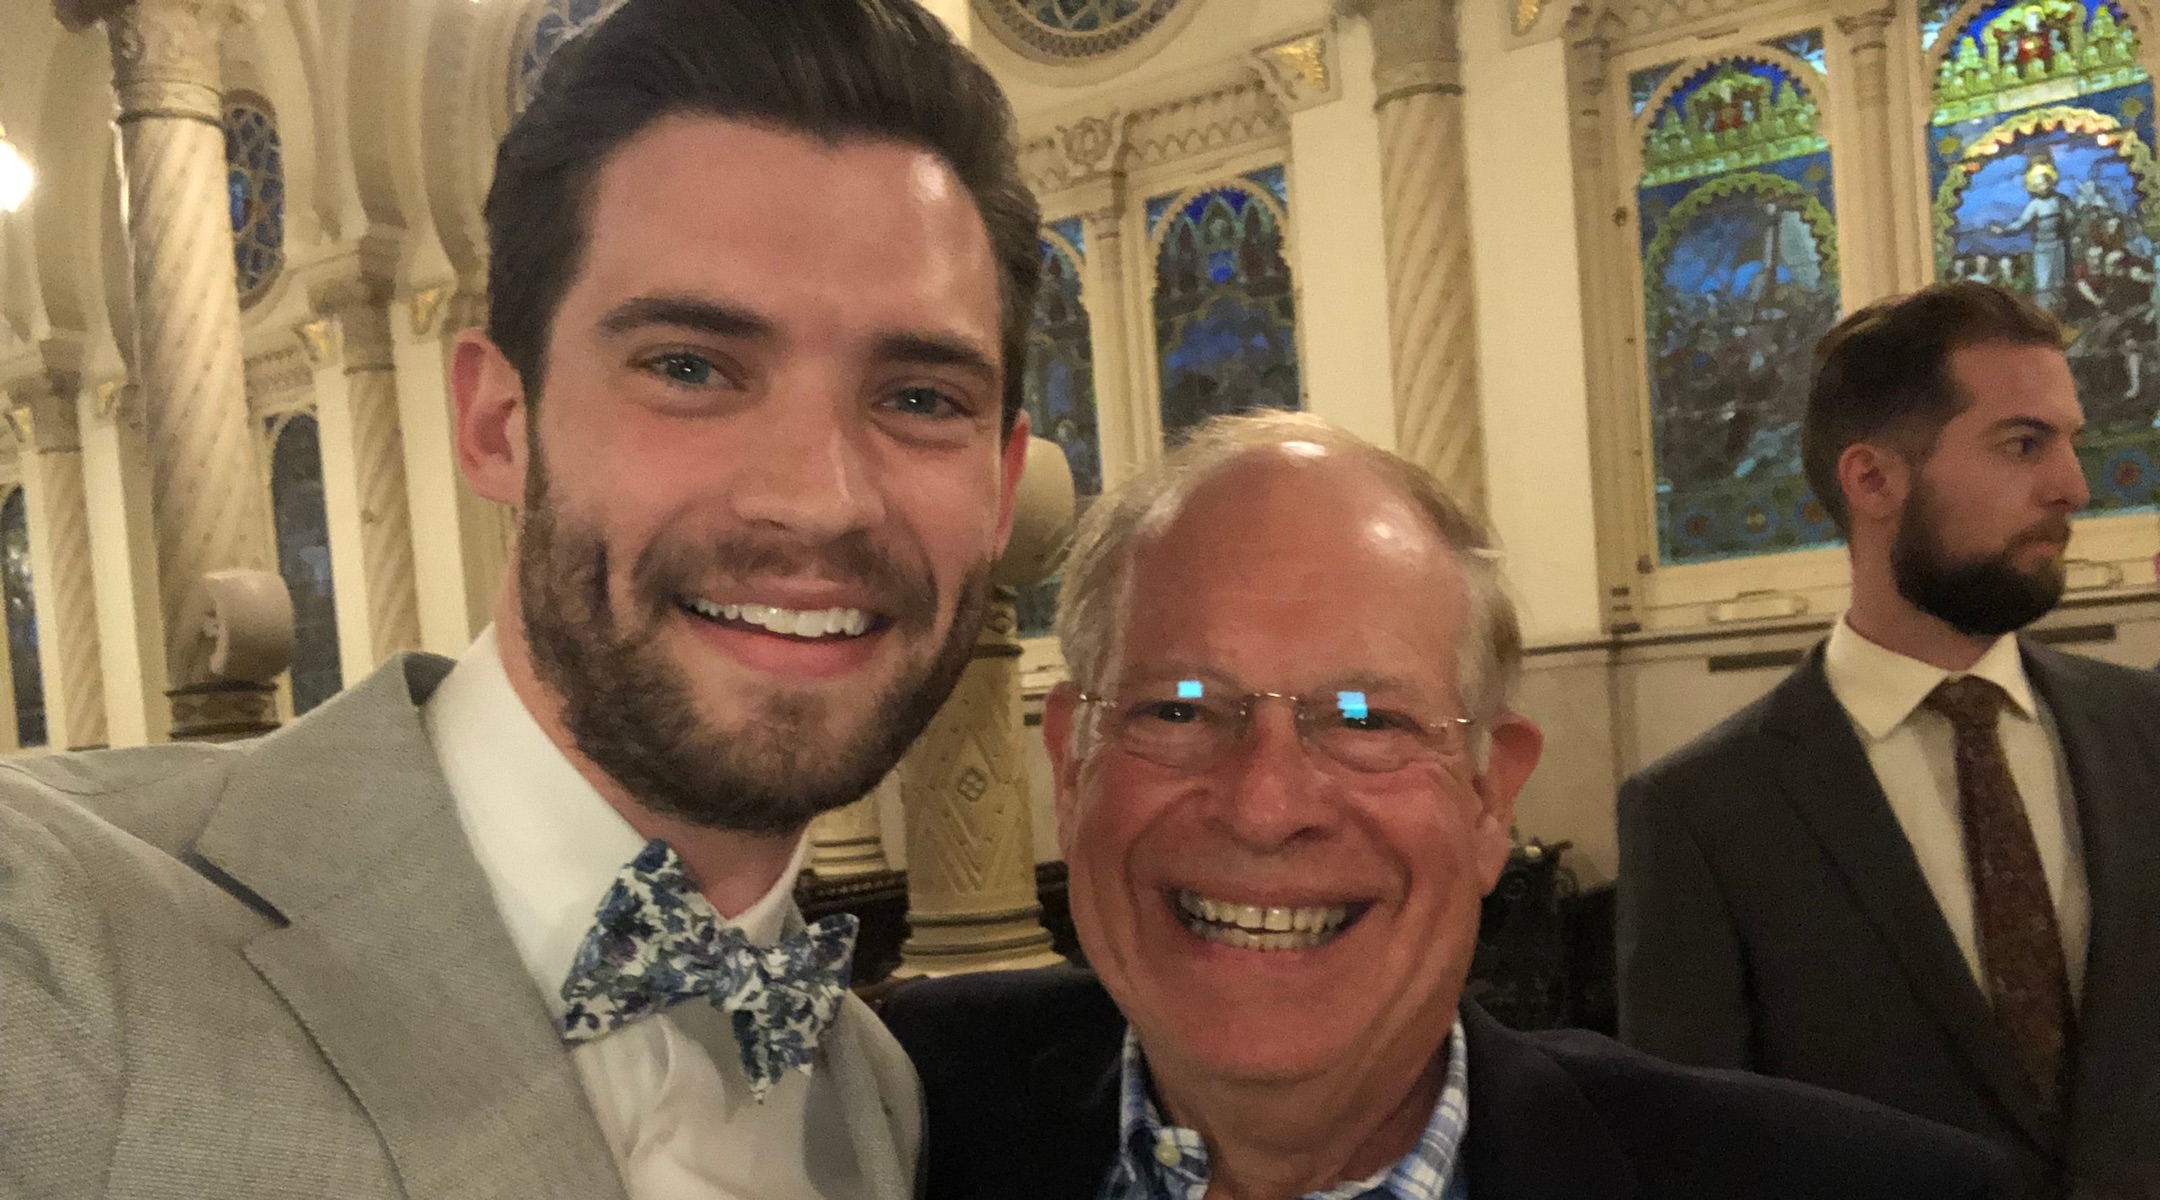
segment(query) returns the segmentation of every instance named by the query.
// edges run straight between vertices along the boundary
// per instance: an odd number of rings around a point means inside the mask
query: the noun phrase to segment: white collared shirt
[[[1878,781],[1917,858],[1923,875],[1977,981],[1982,981],[1972,889],[1963,846],[1954,755],[1954,734],[1947,718],[1920,705],[1952,673],[1872,643],[1840,619],[1829,639],[1823,659],[1829,686],[1855,727]],[[2081,993],[2090,920],[2090,903],[2073,793],[2066,761],[2050,715],[2038,701],[2025,674],[2016,636],[2004,635],[1965,673],[2000,685],[2011,700],[1998,718],[1998,733],[2017,790],[2024,803],[2057,914],[2073,998]]]
[[[759,1105],[754,1102],[724,1014],[694,1000],[573,1048],[572,1059],[632,1200],[823,1200],[867,1194],[836,1087],[821,1055],[810,1076],[790,1070]],[[564,1013],[561,985],[611,883],[646,843],[574,768],[524,706],[504,671],[492,626],[478,637],[425,705],[425,721],[466,832],[515,946],[552,1014]],[[770,891],[729,923],[761,946],[777,941],[793,909],[792,888],[808,839]],[[914,1105],[913,1095],[887,1099]]]

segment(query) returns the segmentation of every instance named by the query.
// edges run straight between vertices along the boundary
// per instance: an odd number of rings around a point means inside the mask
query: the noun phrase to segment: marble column
[[[897,778],[890,776],[869,795],[845,807],[822,814],[812,822],[809,832],[811,846],[805,869],[811,874],[824,879],[847,878],[889,871],[890,866],[884,851],[879,816],[881,796],[898,785]]]
[[[49,744],[54,750],[104,747],[109,741],[97,602],[78,410],[82,379],[72,372],[50,371],[12,391],[22,452],[19,463],[24,485]]]
[[[225,26],[243,15],[245,0],[58,0],[60,18],[74,28],[101,21],[107,30],[118,98],[133,276],[137,376],[148,418],[165,657],[174,739],[242,737],[276,726],[274,677],[290,658],[291,606],[273,567],[269,513],[246,408],[241,320],[235,277],[221,117],[220,40]]]
[[[1074,497],[1069,467],[1056,444],[1033,437],[1020,489],[1012,539],[993,574],[994,603],[958,688],[907,754],[899,769],[906,822],[910,934],[896,976],[925,976],[1052,965],[1061,962],[1040,919],[1021,697],[1015,590],[1048,577],[1073,519]]]
[[[1430,470],[1467,506],[1482,512],[1486,490],[1482,421],[1479,397],[1475,313],[1456,0],[1349,0],[1344,10],[1370,20],[1379,133],[1383,219],[1398,451]]]
[[[1836,7],[1836,25],[1848,40],[1852,78],[1850,96],[1857,137],[1840,144],[1839,209],[1855,218],[1839,222],[1841,270],[1846,274],[1846,293],[1857,300],[1847,310],[1898,290],[1900,214],[1893,196],[1894,154],[1903,152],[1908,131],[1902,106],[1892,112],[1887,42],[1895,8],[1878,0],[1842,0]]]
[[[1125,190],[1122,179],[1115,180],[1081,217],[1085,243],[1081,299],[1089,318],[1098,436],[1105,488],[1114,486],[1154,459],[1161,443],[1159,412],[1133,401],[1152,394],[1152,387],[1140,373],[1156,369],[1155,355],[1139,353],[1128,290],[1128,267],[1123,237]]]
[[[331,531],[345,677],[354,681],[394,654],[420,648],[413,537],[401,429],[390,308],[385,299],[364,288],[328,289],[317,304],[321,315],[298,330],[316,374],[317,414],[322,433],[325,485],[338,487],[351,519]]]

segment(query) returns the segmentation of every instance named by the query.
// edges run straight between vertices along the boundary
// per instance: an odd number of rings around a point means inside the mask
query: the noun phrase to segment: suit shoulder
[[[0,764],[0,806],[59,832],[125,834],[177,856],[200,830],[222,789],[229,770],[246,755],[246,743],[230,745],[176,744],[26,757]]]
[[[1729,783],[1735,769],[1760,761],[1764,721],[1783,690],[1796,685],[1790,676],[1769,693],[1732,714],[1711,729],[1636,771],[1623,785],[1626,792],[1641,793],[1655,790],[1692,789],[1705,784]]]
[[[2076,687],[2100,690],[2110,695],[2150,704],[2160,702],[2160,671],[2126,666],[2024,640],[2020,645],[2029,662],[2052,674],[2058,675]]]
[[[1851,1200],[1870,1198],[1983,1197],[2011,1192],[2003,1153],[1980,1139],[1859,1098],[1784,1080],[1741,1072],[1683,1067],[1640,1053],[1599,1035],[1576,1030],[1525,1035],[1568,1074],[1636,1165],[1651,1195],[1835,1196]]]
[[[908,1052],[922,1062],[921,1051],[964,1046],[988,1047],[1001,1043],[1034,1041],[1054,1032],[1122,1024],[1122,1016],[1091,973],[1072,967],[1052,967],[1018,971],[981,972],[912,982],[896,987],[885,999],[879,1013]]]

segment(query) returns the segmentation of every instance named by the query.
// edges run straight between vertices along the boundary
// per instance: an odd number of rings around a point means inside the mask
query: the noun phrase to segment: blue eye
[[[653,360],[652,367],[670,381],[688,386],[703,386],[711,382],[715,371],[714,364],[701,356],[684,353],[670,353]]]
[[[906,414],[930,417],[948,417],[960,414],[960,408],[947,394],[935,388],[922,386],[902,388],[894,394],[890,403],[895,409]]]

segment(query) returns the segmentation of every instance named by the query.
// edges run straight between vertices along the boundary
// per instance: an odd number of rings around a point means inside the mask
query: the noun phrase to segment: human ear
[[[1515,800],[1541,758],[1544,736],[1538,724],[1512,710],[1503,710],[1488,724],[1486,762],[1476,784],[1480,805],[1474,829],[1478,874],[1485,892],[1497,884],[1511,848],[1510,831],[1514,823]]]
[[[1854,523],[1877,523],[1893,521],[1902,510],[1911,485],[1911,469],[1904,455],[1893,448],[1869,442],[1860,442],[1847,447],[1838,457],[1836,476]]]
[[[1052,768],[1058,836],[1062,854],[1070,861],[1069,839],[1075,824],[1074,811],[1080,757],[1073,753],[1072,738],[1080,702],[1078,688],[1068,681],[1057,685],[1046,695],[1043,710],[1042,733]]]
[[[476,495],[515,508],[523,506],[528,442],[526,425],[530,414],[522,379],[503,353],[483,332],[475,329],[460,333],[453,354],[451,382],[455,411],[456,450],[461,473]]]

